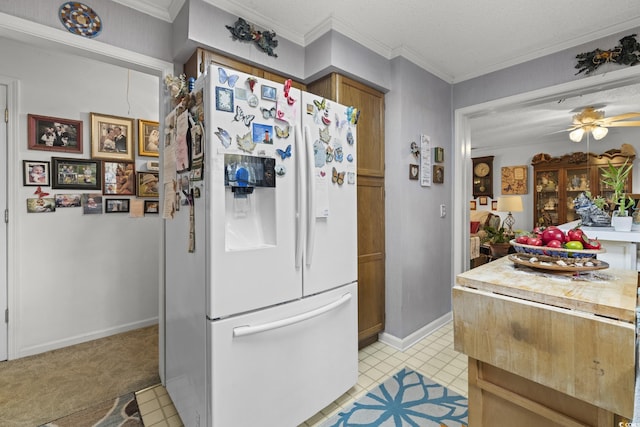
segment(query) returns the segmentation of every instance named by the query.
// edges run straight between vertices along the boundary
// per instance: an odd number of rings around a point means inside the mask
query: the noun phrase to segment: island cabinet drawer
[[[634,369],[634,358],[635,329],[633,323],[597,315],[584,311],[570,309],[458,285],[453,288],[454,341],[456,350],[477,361],[482,362],[612,413],[632,417],[635,376]],[[472,370],[470,365],[470,408],[472,399]],[[470,409],[470,422],[473,417]]]

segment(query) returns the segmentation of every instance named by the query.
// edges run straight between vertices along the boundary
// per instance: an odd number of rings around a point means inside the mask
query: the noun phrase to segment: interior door
[[[0,226],[0,360],[7,360],[8,350],[8,325],[6,316],[8,305],[7,296],[7,224],[4,220]],[[7,124],[4,119],[0,121],[0,160],[0,175],[0,212],[6,212],[7,200]],[[7,85],[0,85],[0,111],[7,111]]]

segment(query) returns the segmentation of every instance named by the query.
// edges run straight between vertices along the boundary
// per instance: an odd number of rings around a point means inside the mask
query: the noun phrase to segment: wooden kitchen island
[[[458,275],[453,290],[454,341],[456,350],[469,356],[469,427],[553,427],[580,426],[617,427],[618,416],[632,418],[635,378],[635,312],[637,297],[638,272],[632,270],[608,269],[593,272],[581,280],[573,280],[571,276],[515,266],[508,256]]]

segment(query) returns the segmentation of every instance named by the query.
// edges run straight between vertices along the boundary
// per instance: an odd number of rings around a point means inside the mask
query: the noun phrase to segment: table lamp
[[[512,212],[523,212],[523,205],[521,196],[499,196],[497,202],[497,212],[508,212],[507,216],[503,222],[503,227],[505,227],[507,234],[512,235],[514,234],[513,229],[513,225],[515,224],[515,220],[512,215]]]

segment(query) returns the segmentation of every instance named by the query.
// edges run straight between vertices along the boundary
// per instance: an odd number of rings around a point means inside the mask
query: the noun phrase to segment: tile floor
[[[299,426],[304,427],[318,426],[325,420],[338,411],[348,406],[354,401],[395,373],[406,366],[462,395],[467,396],[467,357],[453,349],[453,326],[451,321],[403,352],[380,342],[375,343],[359,351],[359,379],[357,384],[341,397]],[[137,398],[145,427],[179,427],[183,425],[164,387],[160,385],[136,393]]]

